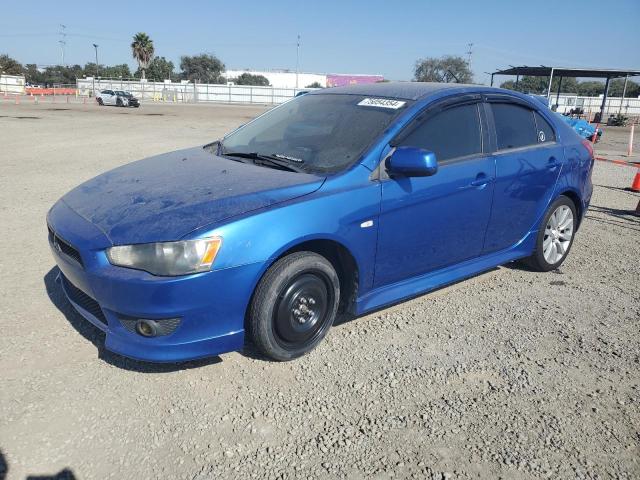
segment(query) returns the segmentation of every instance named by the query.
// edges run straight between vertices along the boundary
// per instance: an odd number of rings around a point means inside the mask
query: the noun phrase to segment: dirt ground
[[[103,335],[72,310],[54,280],[57,271],[48,247],[45,217],[48,208],[69,189],[99,173],[142,157],[210,141],[265,110],[255,106],[179,106],[147,105],[135,110],[72,104],[0,104],[0,448],[0,478],[14,479],[63,473],[76,479],[341,478],[497,478],[640,479],[640,218],[631,215],[640,195],[626,191],[636,170],[597,162],[593,177],[596,192],[569,257],[559,271],[542,275],[509,265],[399,305],[335,326],[321,346],[309,355],[291,363],[269,363],[246,351],[182,365],[152,365],[124,359],[103,350]],[[614,150],[625,144],[626,129],[607,129],[597,149]]]

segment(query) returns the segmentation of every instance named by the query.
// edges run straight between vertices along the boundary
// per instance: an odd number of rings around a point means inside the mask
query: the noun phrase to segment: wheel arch
[[[254,286],[254,293],[257,286],[271,266],[283,257],[296,252],[307,251],[316,253],[327,259],[336,271],[340,282],[340,296],[339,313],[348,312],[353,312],[357,296],[360,278],[360,270],[357,260],[348,247],[338,240],[325,237],[313,238],[300,239],[287,245],[270,257],[256,282]],[[253,292],[251,298],[247,305],[247,313],[253,299]]]
[[[579,228],[581,223],[582,218],[583,208],[580,196],[575,190],[571,189],[565,189],[559,192],[556,198],[560,196],[564,196],[568,198],[573,202],[577,215],[576,232]]]

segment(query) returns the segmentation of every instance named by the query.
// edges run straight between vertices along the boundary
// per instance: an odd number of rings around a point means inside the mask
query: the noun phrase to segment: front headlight
[[[114,265],[146,271],[154,275],[165,276],[174,276],[209,271],[222,244],[222,238],[218,237],[209,238],[172,242],[167,242],[118,246],[111,247],[106,251],[109,262]]]

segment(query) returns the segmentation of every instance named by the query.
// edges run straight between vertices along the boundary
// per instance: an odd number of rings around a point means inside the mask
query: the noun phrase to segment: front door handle
[[[494,180],[494,178],[488,176],[484,173],[479,173],[481,174],[478,174],[475,180],[470,183],[470,186],[475,187],[481,187],[486,185]]]

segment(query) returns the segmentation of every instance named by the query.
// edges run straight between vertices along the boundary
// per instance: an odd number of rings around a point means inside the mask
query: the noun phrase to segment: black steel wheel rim
[[[285,349],[292,349],[303,348],[312,344],[329,327],[330,317],[334,300],[334,291],[330,281],[323,272],[315,271],[307,271],[296,276],[282,288],[273,311],[273,332],[278,343]]]

